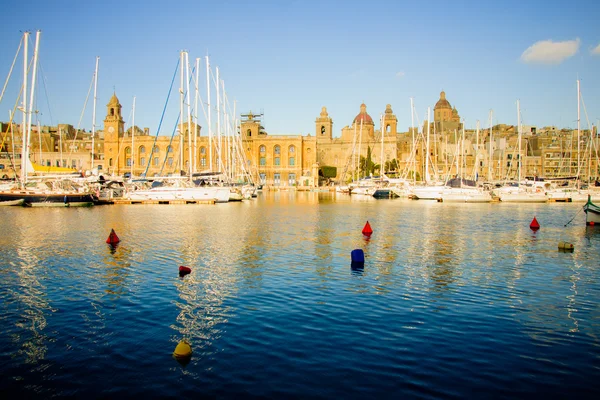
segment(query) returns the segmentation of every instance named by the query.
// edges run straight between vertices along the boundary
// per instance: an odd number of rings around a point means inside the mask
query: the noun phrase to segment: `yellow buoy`
[[[562,241],[558,243],[558,249],[561,251],[572,251],[574,250],[574,246],[572,243],[564,242],[563,243]]]
[[[192,350],[190,344],[185,340],[181,340],[177,345],[173,353],[174,357],[179,360],[183,360],[191,358],[192,354]]]

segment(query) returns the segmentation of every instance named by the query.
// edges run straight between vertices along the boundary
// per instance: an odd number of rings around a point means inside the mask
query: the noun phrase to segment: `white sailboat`
[[[522,161],[521,146],[522,132],[520,110],[520,104],[517,99],[518,129],[518,143],[517,166],[517,180],[515,184],[505,185],[492,191],[495,196],[499,197],[500,201],[505,202],[534,203],[540,203],[547,202],[548,199],[545,193],[541,188],[537,188],[532,185],[531,186],[523,185],[521,181],[521,165]]]

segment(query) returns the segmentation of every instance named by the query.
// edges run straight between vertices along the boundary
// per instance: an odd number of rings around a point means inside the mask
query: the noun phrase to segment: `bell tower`
[[[104,121],[104,137],[106,142],[118,141],[118,138],[122,136],[124,131],[124,123],[121,112],[122,107],[118,99],[114,93],[107,105],[107,114]]]
[[[333,121],[329,116],[326,107],[322,107],[320,115],[315,121],[316,127],[315,135],[318,140],[332,140],[332,133]]]
[[[390,104],[387,104],[384,116],[383,124],[384,130],[385,128],[384,134],[386,137],[391,136],[396,136],[397,132],[397,119],[393,112]]]
[[[119,166],[115,164],[118,159],[119,137],[122,137],[124,132],[124,123],[121,112],[122,107],[114,92],[107,106],[107,114],[104,121],[104,145],[105,159],[110,172],[119,171]]]

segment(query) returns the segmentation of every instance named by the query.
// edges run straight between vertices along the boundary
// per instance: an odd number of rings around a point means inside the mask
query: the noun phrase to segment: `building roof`
[[[373,121],[371,117],[366,111],[366,106],[363,102],[360,107],[360,112],[355,118],[353,122],[353,123],[360,124],[361,122],[364,124],[369,124],[374,125]]]
[[[450,109],[452,108],[449,102],[446,98],[445,92],[443,90],[440,94],[440,98],[436,104],[434,108],[434,110],[441,109]]]

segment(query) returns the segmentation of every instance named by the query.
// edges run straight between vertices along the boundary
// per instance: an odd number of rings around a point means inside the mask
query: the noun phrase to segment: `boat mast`
[[[92,128],[92,138],[91,161],[91,170],[95,169],[94,168],[94,155],[95,137],[96,117],[96,113],[97,91],[98,71],[99,61],[100,56],[96,56],[96,61],[94,77],[94,90],[93,105]]]
[[[412,160],[411,165],[412,163],[413,180],[413,184],[415,183],[416,179],[416,175],[415,166],[416,162],[415,147],[415,143],[414,122],[414,106],[413,99],[411,96],[410,100],[411,106],[411,127],[412,137],[411,156]]]
[[[185,52],[186,78],[186,97],[187,109],[188,131],[188,172],[190,183],[193,177],[192,164],[192,137],[191,114],[191,104],[190,99],[189,80],[189,61],[188,54],[189,53]]]
[[[520,105],[519,100],[517,100],[517,104],[518,124],[518,152],[517,157],[518,179],[518,184],[520,187],[521,179],[521,137],[522,133],[521,130],[520,109]]]
[[[184,157],[183,120],[184,94],[184,73],[185,51],[182,50],[180,53],[180,105],[179,130],[179,139],[180,144],[179,147],[180,159],[179,166],[180,172],[184,167]]]
[[[210,81],[210,69],[209,58],[207,55],[206,60],[206,65],[207,95],[208,121],[207,119],[209,134],[209,170],[212,170],[212,164],[213,166],[212,158],[212,154],[213,150],[212,145],[212,134],[211,115],[212,111],[211,106]]]
[[[488,180],[491,181],[492,179],[492,174],[493,154],[493,145],[492,138],[493,130],[492,132],[493,116],[493,110],[490,109],[490,118],[489,139],[489,152],[488,173]]]
[[[577,170],[576,168],[577,174],[576,180],[577,184],[577,188],[579,188],[580,161],[580,81],[581,80],[577,79]]]
[[[380,182],[383,182],[384,166],[384,120],[383,115],[382,113],[380,117],[381,137],[381,154],[380,175]]]
[[[196,130],[198,127],[198,114],[199,92],[199,76],[200,62],[200,58],[196,58],[196,68],[195,91],[195,108],[194,112],[195,118],[195,122]],[[198,156],[197,147],[197,136],[195,133],[194,138],[193,172],[197,172],[197,154]]]
[[[39,51],[39,41],[41,33],[39,29],[36,33],[36,39],[34,53],[33,63],[32,82],[30,91],[29,102],[29,111],[27,126],[27,142],[29,145],[31,133],[32,115],[35,85],[36,81],[37,69],[37,63]],[[27,145],[27,153],[26,158],[22,161],[29,162],[29,149]]]
[[[134,147],[135,125],[135,108],[136,98],[135,95],[133,99],[132,114],[131,136],[131,142],[132,148],[131,153],[130,172],[132,179],[134,175],[134,161],[135,159],[134,154],[135,156],[134,151],[135,147]]]
[[[475,181],[477,182],[479,176],[478,172],[479,168],[478,162],[479,152],[479,138],[480,122],[478,119],[476,122],[476,150],[474,168],[474,173]]]
[[[27,95],[28,73],[28,45],[30,32],[26,31],[23,36],[24,46],[24,54],[23,58],[24,62],[23,69],[23,105],[22,109],[23,113],[23,118],[21,130],[22,140],[21,163],[21,183],[23,187],[27,181],[27,149],[28,145],[27,134]]]
[[[217,119],[217,155],[219,162],[219,166],[218,164],[216,168],[220,170],[220,166],[223,162],[221,154],[221,118],[220,111],[221,113],[220,102],[221,102],[220,95],[220,86],[219,81],[220,83],[219,69],[220,68],[216,67],[216,99],[217,105],[216,103]]]
[[[430,143],[430,113],[431,109],[432,108],[428,107],[427,114],[427,133],[426,144],[425,165],[425,177],[426,185],[430,180],[429,165]]]

